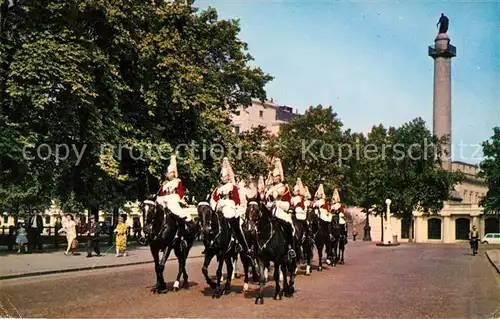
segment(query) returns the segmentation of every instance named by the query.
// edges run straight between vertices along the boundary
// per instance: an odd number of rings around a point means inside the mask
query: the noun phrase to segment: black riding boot
[[[293,229],[291,224],[285,222],[286,224],[286,226],[284,227],[288,245],[288,257],[289,259],[293,259],[296,258],[296,253],[294,249],[294,242]]]
[[[186,222],[185,218],[180,218],[179,216],[178,221],[178,235],[179,237],[181,250],[183,250],[187,248],[187,243],[186,238],[187,240],[188,235],[186,227]]]
[[[332,241],[334,240],[333,231],[333,224],[334,223],[331,222],[327,223],[327,229],[329,236],[330,240]]]
[[[228,219],[229,222],[231,227],[232,228],[237,240],[239,243],[247,253],[250,257],[252,253],[252,252],[243,234],[240,223],[240,219],[237,217],[233,218]]]
[[[341,225],[341,234],[343,235],[344,241],[344,245],[346,245],[348,241],[348,237],[347,234],[348,234],[346,225],[344,224],[345,225]]]

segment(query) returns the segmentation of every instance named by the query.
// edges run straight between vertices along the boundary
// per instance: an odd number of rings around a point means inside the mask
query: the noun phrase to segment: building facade
[[[421,212],[413,212],[413,237],[416,243],[454,243],[467,242],[469,233],[474,224],[477,228],[481,237],[488,233],[500,233],[500,220],[499,216],[485,214],[483,208],[479,206],[479,202],[486,194],[487,188],[483,180],[477,177],[479,169],[477,166],[460,162],[451,162],[451,169],[454,171],[461,171],[465,176],[465,180],[460,184],[455,187],[455,197],[459,197],[444,203],[444,208],[437,214],[432,214]],[[398,240],[404,242],[409,240],[410,225],[408,220],[403,220],[395,217],[391,217],[391,223],[393,235],[397,235]],[[371,236],[374,241],[379,241],[382,237],[382,221],[380,216],[370,216]],[[360,214],[361,209],[353,207],[349,209],[354,213]],[[364,225],[360,223],[357,227],[361,230]]]
[[[274,135],[278,134],[280,125],[290,121],[293,117],[298,115],[298,113],[293,113],[293,109],[291,107],[278,105],[271,100],[263,102],[258,100],[252,100],[252,105],[245,108],[239,107],[231,116],[232,123],[236,134],[250,130],[252,127],[265,126],[269,132]]]

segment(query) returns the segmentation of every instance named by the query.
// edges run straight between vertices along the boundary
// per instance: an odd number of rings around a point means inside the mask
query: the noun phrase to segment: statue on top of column
[[[443,14],[445,13],[441,13],[441,16],[436,26],[439,26],[439,33],[446,33],[448,29],[449,25],[449,21],[448,17]]]

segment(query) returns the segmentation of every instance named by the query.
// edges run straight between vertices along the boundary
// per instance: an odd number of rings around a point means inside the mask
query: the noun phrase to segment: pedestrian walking
[[[356,241],[356,236],[357,238],[358,233],[354,227],[353,230],[352,234],[353,238],[353,241]]]
[[[21,249],[22,247],[26,253],[28,250],[27,243],[28,245],[27,233],[26,229],[24,227],[23,223],[18,222],[17,226],[15,243],[18,248],[17,253],[21,253]]]
[[[43,249],[43,246],[41,242],[41,234],[43,231],[43,220],[41,216],[37,213],[36,213],[29,219],[28,224],[28,242],[32,249],[33,250],[38,248],[38,249],[41,253]]]
[[[77,244],[76,239],[77,236],[76,231],[76,223],[73,216],[71,214],[67,214],[66,216],[66,220],[63,224],[63,228],[60,229],[58,233],[64,232],[66,233],[67,245],[67,249],[65,253],[65,255],[69,256],[71,251],[71,254],[75,254],[73,250],[77,248]]]
[[[124,221],[123,217],[120,216],[118,220],[118,224],[115,230],[114,231],[116,234],[116,238],[115,242],[116,248],[116,257],[124,256],[125,258],[127,255],[126,251],[127,241],[127,227]]]
[[[100,256],[99,237],[99,233],[100,235],[101,228],[99,224],[95,222],[95,218],[93,215],[90,217],[90,221],[87,226],[87,234],[88,238],[87,243],[87,258],[93,257],[92,256],[92,250],[94,250],[97,256]]]

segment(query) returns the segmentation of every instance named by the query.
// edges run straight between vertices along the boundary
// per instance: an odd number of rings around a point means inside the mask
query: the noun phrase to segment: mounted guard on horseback
[[[334,250],[334,258],[339,261],[340,265],[344,263],[344,254],[345,246],[347,243],[347,236],[348,232],[347,227],[347,220],[345,214],[345,209],[344,205],[340,203],[340,198],[338,188],[334,188],[334,193],[332,199],[332,212],[334,216],[334,236],[335,238],[333,250]]]
[[[294,241],[295,229],[291,215],[289,211],[291,204],[291,196],[289,186],[283,183],[284,177],[283,169],[281,164],[281,160],[277,158],[274,162],[274,167],[273,171],[269,173],[268,184],[269,185],[266,191],[264,200],[268,209],[272,212],[272,215],[278,219],[285,233],[287,239],[288,249],[288,257],[290,260],[296,258],[296,253],[294,249]]]
[[[312,207],[315,209],[318,216],[321,220],[327,223],[328,228],[328,232],[331,240],[333,240],[332,233],[332,226],[331,224],[333,215],[330,212],[330,206],[326,198],[326,194],[325,193],[323,184],[320,184],[315,194],[313,204],[312,202]]]
[[[347,243],[347,236],[348,232],[347,225],[347,221],[345,215],[345,209],[344,205],[340,203],[340,198],[338,189],[336,188],[333,195],[332,202],[332,213],[335,214],[338,224],[340,228],[340,233],[345,239],[345,243]]]
[[[220,183],[212,193],[211,202],[212,209],[216,212],[221,214],[228,221],[233,233],[242,249],[250,256],[252,252],[242,232],[240,214],[237,208],[241,203],[238,186],[236,184],[235,177],[228,158],[226,156],[223,160],[220,177]]]
[[[180,205],[185,204],[183,200],[184,196],[184,192],[182,181],[178,178],[176,160],[175,155],[172,155],[167,171],[167,181],[161,185],[156,201],[148,200],[144,200],[139,207],[146,217],[145,224],[145,235],[148,241],[155,265],[156,283],[152,290],[154,293],[161,293],[167,290],[166,284],[163,275],[165,264],[172,250],[174,250],[179,266],[178,272],[174,286],[174,290],[180,290],[180,278],[182,274],[184,279],[183,287],[188,288],[188,276],[186,268],[186,262],[189,252],[193,245],[198,230],[195,223],[191,220],[191,216],[184,211]],[[160,259],[160,252],[164,252],[163,253]],[[185,228],[189,225],[189,229]]]
[[[171,213],[177,217],[176,219],[178,226],[178,232],[176,237],[180,242],[180,247],[184,250],[187,246],[186,237],[187,239],[187,227],[186,223],[193,221],[189,213],[182,209],[181,204],[186,207],[187,205],[184,200],[184,190],[182,181],[178,176],[176,156],[172,155],[170,160],[170,164],[167,169],[167,177],[166,181],[162,183],[156,202],[165,209],[168,209]]]

